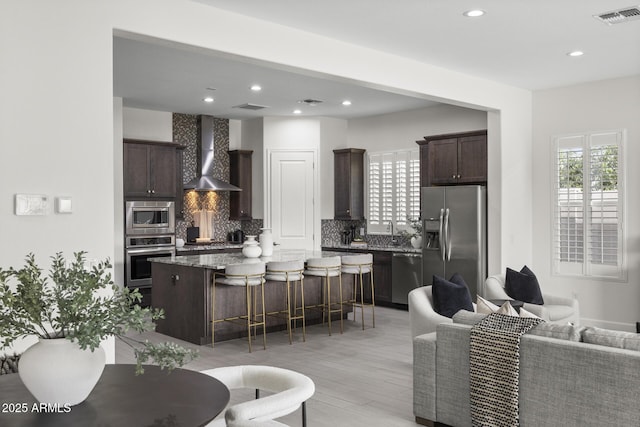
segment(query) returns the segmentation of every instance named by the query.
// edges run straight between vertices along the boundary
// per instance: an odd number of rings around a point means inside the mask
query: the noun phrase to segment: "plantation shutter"
[[[419,154],[417,150],[412,151],[403,151],[372,153],[368,155],[368,220],[368,232],[379,233],[384,233],[388,231],[388,223],[392,221],[399,231],[408,225],[407,217],[419,218],[419,200],[420,196],[419,177]]]
[[[624,131],[615,131],[565,136],[555,138],[556,155],[554,197],[554,219],[553,240],[554,273],[560,274],[618,278],[624,278],[623,225],[623,212],[622,149],[625,135]]]

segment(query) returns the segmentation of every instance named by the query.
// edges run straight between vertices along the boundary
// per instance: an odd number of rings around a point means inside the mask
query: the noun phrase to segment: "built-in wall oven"
[[[152,283],[150,258],[175,256],[175,219],[174,202],[164,201],[126,201],[125,224],[126,228],[125,243],[125,261],[126,283],[128,287],[145,288],[151,287]]]
[[[159,235],[157,236],[139,236],[141,237],[129,236],[126,237],[126,257],[125,261],[126,277],[127,286],[132,287],[150,287],[152,283],[151,272],[151,262],[147,259],[161,257],[170,257],[175,255],[175,235]]]

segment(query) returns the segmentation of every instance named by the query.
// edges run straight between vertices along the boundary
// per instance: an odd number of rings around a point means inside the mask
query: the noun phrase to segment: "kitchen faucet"
[[[398,241],[395,237],[394,233],[394,229],[393,222],[391,221],[389,221],[389,225],[391,233],[391,243],[393,246],[397,246],[398,245]]]

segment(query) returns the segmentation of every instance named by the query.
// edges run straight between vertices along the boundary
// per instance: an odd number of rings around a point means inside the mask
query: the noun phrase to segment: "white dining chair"
[[[219,427],[223,426],[234,427],[251,425],[246,422],[255,422],[262,426],[261,422],[271,422],[275,419],[284,416],[302,408],[302,426],[307,427],[306,402],[315,392],[315,384],[309,377],[294,371],[278,367],[259,365],[239,365],[205,370],[201,372],[219,380],[231,390],[238,389],[256,389],[256,399],[231,405],[225,411],[224,419],[219,418],[209,423],[207,427]],[[260,390],[273,393],[267,396],[260,397]]]

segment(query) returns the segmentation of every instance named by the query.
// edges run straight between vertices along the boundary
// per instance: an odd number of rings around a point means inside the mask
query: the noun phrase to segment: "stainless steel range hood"
[[[208,191],[242,191],[242,189],[219,179],[213,177],[213,173],[215,165],[214,160],[215,151],[214,144],[214,118],[210,116],[202,115],[198,117],[198,139],[199,145],[198,158],[201,169],[197,177],[183,185],[185,190]]]

